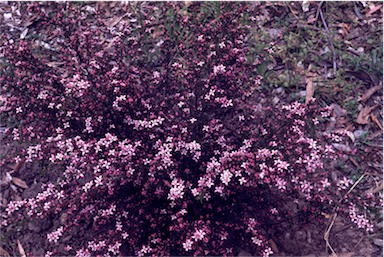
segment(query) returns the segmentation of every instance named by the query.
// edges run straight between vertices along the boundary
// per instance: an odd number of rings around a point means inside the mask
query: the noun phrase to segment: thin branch
[[[323,3],[322,1],[319,5],[318,9],[318,13],[319,13],[324,26],[326,30],[329,43],[332,52],[333,58],[333,67],[335,75],[337,71],[337,61],[336,63],[337,57],[334,46],[331,34],[325,19],[324,16],[323,12],[321,9],[322,3]]]
[[[360,177],[351,187],[346,193],[339,201],[336,207],[335,207],[333,216],[331,221],[326,230],[324,234],[324,239],[326,243],[326,248],[328,248],[331,250],[332,254],[331,256],[335,256],[337,257],[337,255],[329,242],[329,238],[330,232],[335,222],[336,218],[338,214],[339,205],[345,198],[361,181],[367,174],[365,172],[364,174],[360,176]]]

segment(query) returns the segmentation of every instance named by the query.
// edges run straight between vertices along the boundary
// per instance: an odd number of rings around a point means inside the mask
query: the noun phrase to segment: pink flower
[[[184,181],[180,179],[174,179],[172,182],[172,186],[168,195],[168,199],[169,199],[172,201],[179,199],[182,199],[184,194],[184,190],[185,186],[184,185]]]
[[[286,188],[287,182],[284,180],[280,178],[276,178],[276,186],[277,186],[279,190],[283,191],[287,189]]]
[[[206,234],[202,229],[199,229],[195,231],[193,237],[192,237],[195,241],[202,240],[203,240]]]
[[[255,236],[251,238],[253,243],[259,246],[261,246],[262,242],[262,240],[261,240]]]
[[[183,242],[183,247],[185,251],[189,251],[192,250],[193,241],[189,239],[188,238],[184,244]]]
[[[233,175],[229,170],[224,170],[220,177],[221,180],[223,184],[228,185]]]
[[[91,257],[91,255],[89,251],[87,250],[81,249],[77,251],[76,250],[76,254],[75,257]]]
[[[63,227],[59,227],[56,231],[52,232],[47,235],[47,238],[49,242],[53,242],[57,243],[57,242],[62,235],[63,233],[64,228]]]
[[[216,75],[222,73],[224,73],[226,71],[226,67],[224,65],[220,64],[221,65],[214,66],[213,71],[214,74]]]
[[[115,242],[115,244],[114,245],[110,245],[108,248],[108,251],[115,255],[119,253],[119,249],[122,244],[119,242]]]
[[[339,187],[343,189],[347,189],[352,183],[352,180],[345,177],[344,176],[342,180],[339,180],[338,184],[338,188]]]
[[[263,255],[261,256],[266,257],[267,257],[271,255],[272,253],[273,255],[273,252],[271,248],[269,247],[268,247],[263,251]]]

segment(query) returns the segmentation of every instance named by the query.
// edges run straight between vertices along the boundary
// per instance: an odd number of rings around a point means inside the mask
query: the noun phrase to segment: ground
[[[356,148],[354,156],[346,155],[342,168],[334,172],[353,174],[369,173],[364,180],[365,191],[382,191],[383,108],[382,85],[382,60],[383,53],[382,2],[261,2],[252,2],[261,6],[259,11],[256,15],[249,41],[253,43],[255,48],[270,46],[271,58],[260,67],[265,82],[257,95],[258,102],[268,98],[275,104],[305,99],[312,96],[333,107],[333,119],[328,125],[327,130],[342,129],[349,130],[350,143],[337,146],[348,154]],[[367,234],[353,225],[344,222],[332,213],[328,213],[329,224],[310,223],[303,227],[297,227],[297,223],[288,220],[272,225],[274,233],[270,235],[270,241],[276,256],[331,256],[330,245],[339,256],[381,256],[383,248],[382,234]],[[40,183],[56,179],[54,172],[47,176],[40,176],[45,167],[30,166],[20,163],[1,168],[1,205],[2,211],[9,201],[34,196],[39,188]],[[45,254],[44,247],[47,243],[42,232],[50,228],[54,223],[65,222],[65,216],[61,215],[37,224],[31,223],[21,225],[22,229],[16,234],[9,235],[2,231],[0,250],[0,256],[22,256],[24,250],[36,256]],[[11,37],[24,37],[33,32],[33,24],[39,17],[28,17],[25,3],[13,2],[2,2],[0,6],[0,30]],[[110,2],[83,3],[82,8],[103,8],[103,18],[106,22],[119,24],[121,14],[129,4]],[[377,226],[382,227],[382,212],[374,216]],[[10,146],[0,148],[0,156],[3,156]],[[83,228],[79,228],[79,233],[86,233],[87,223]],[[74,240],[69,236],[67,244],[75,244]],[[246,249],[242,249],[241,255],[250,255]],[[4,127],[8,124],[0,124]]]

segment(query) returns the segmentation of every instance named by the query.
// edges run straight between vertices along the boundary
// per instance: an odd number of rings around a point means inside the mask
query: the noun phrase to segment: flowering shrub
[[[97,17],[103,11],[83,9],[73,3],[30,3],[28,12],[41,14],[42,20],[37,26],[37,32],[46,28],[47,38],[57,38],[48,49],[37,47],[26,38],[3,46],[2,53],[7,67],[1,75],[2,91],[2,120],[19,122],[8,129],[7,136],[16,143],[27,142],[29,146],[10,153],[16,162],[24,158],[27,163],[40,162],[61,171],[57,180],[46,183],[35,197],[9,203],[3,216],[2,227],[17,219],[37,220],[67,214],[66,221],[51,228],[47,234],[50,250],[47,255],[105,256],[114,255],[162,256],[167,255],[235,255],[240,246],[267,257],[273,252],[267,242],[270,223],[295,214],[284,203],[293,200],[309,218],[321,218],[321,212],[330,212],[354,182],[346,178],[340,179],[330,177],[331,162],[339,157],[331,143],[342,140],[343,136],[333,133],[318,135],[313,126],[321,126],[332,109],[319,107],[313,100],[309,105],[294,103],[274,108],[260,106],[249,99],[263,79],[255,72],[258,64],[250,59],[247,37],[249,32],[248,19],[256,10],[244,3],[151,3],[129,6],[130,11],[115,27],[106,25]],[[346,200],[339,203],[346,206],[346,214],[362,228],[372,231],[372,224],[359,213],[355,204],[373,203],[362,198],[351,202]],[[92,238],[83,233],[76,244],[65,246],[65,238],[75,234],[84,227],[92,231]],[[263,50],[256,58],[267,58]],[[91,27],[86,21],[96,16]]]

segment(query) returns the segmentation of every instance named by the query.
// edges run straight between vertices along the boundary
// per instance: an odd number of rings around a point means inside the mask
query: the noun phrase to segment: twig
[[[324,239],[326,242],[326,247],[328,247],[331,251],[333,256],[337,256],[337,254],[336,253],[332,247],[329,242],[329,238],[330,232],[334,224],[335,220],[337,216],[337,212],[335,212],[333,216],[332,220],[329,226],[328,226],[324,235]]]
[[[290,5],[289,4],[291,3],[285,2],[284,1],[285,5],[294,16],[297,21],[300,21],[299,17],[294,13]]]
[[[324,17],[324,15],[321,9],[322,3],[323,3],[322,1],[319,5],[318,10],[319,13],[324,26],[326,30],[329,43],[329,45],[330,45],[333,57],[333,66],[334,72],[336,75],[337,69],[337,65],[336,61],[337,57],[334,46],[330,31]]]
[[[326,230],[324,234],[324,239],[326,243],[326,247],[328,247],[331,251],[333,256],[337,257],[337,255],[333,248],[332,247],[329,242],[329,238],[330,232],[335,222],[336,218],[338,214],[337,212],[339,208],[339,205],[345,198],[360,182],[367,174],[365,172],[364,174],[360,176],[360,177],[351,187],[346,193],[339,201],[336,207],[335,207],[333,216],[331,221]]]
[[[358,18],[360,19],[364,18],[363,17],[358,9],[356,2],[354,2],[354,11]]]
[[[365,192],[366,196],[368,194],[374,194],[379,192],[383,190],[383,181],[381,181],[381,183],[374,188],[371,188]]]
[[[361,237],[355,245],[354,248],[355,248],[361,243],[363,239],[367,238],[371,238],[375,236],[379,236],[382,234],[370,234],[369,236],[365,235]]]
[[[339,202],[340,204],[342,200],[354,189],[357,185],[367,174],[365,172],[364,174],[360,176],[360,177],[351,187],[343,197],[343,198],[339,200]]]
[[[318,8],[315,16],[316,22],[318,19],[320,10],[323,3],[323,1],[318,4]]]
[[[360,142],[368,146],[376,148],[383,148],[383,145],[379,144],[376,144],[362,141]]]

